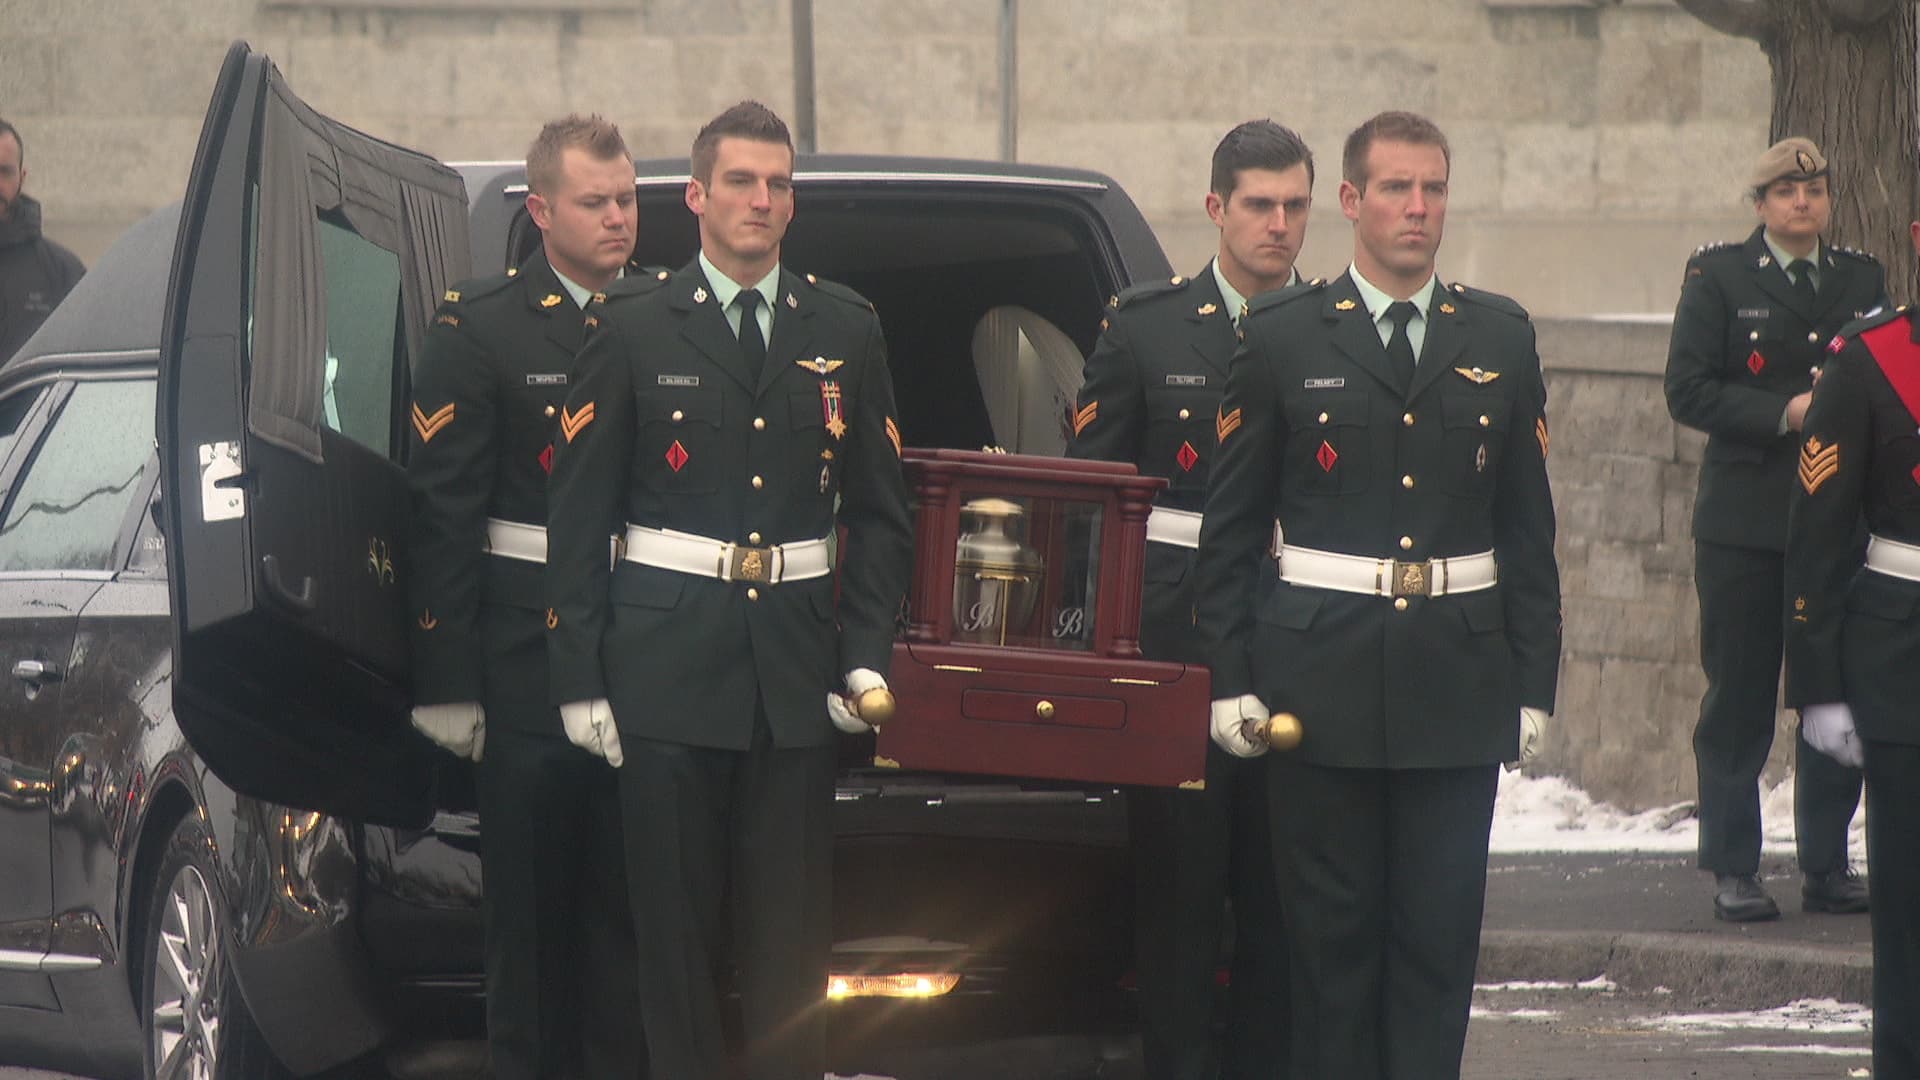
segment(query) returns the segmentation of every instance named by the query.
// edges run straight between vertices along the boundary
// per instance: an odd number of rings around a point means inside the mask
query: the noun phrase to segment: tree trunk
[[[1920,218],[1920,132],[1916,126],[1916,51],[1920,45],[1913,2],[1895,2],[1883,16],[1859,29],[1837,29],[1827,4],[1818,0],[1767,0],[1772,12],[1772,31],[1761,39],[1772,63],[1771,139],[1802,135],[1812,138],[1829,158],[1835,199],[1833,221],[1827,235],[1831,242],[1872,252],[1886,267],[1888,293],[1897,303],[1916,300],[1916,259],[1908,235],[1908,223]]]

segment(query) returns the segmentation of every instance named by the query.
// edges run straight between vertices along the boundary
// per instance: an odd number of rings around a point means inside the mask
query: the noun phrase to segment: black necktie
[[[749,368],[757,378],[764,367],[767,356],[767,348],[757,317],[757,308],[762,298],[756,289],[744,289],[736,295],[735,305],[740,311],[739,340]]]
[[[1409,323],[1417,313],[1417,308],[1412,302],[1403,300],[1391,303],[1386,310],[1387,316],[1395,325],[1386,348],[1403,391],[1410,388],[1416,365],[1416,360],[1408,330]]]
[[[1812,277],[1813,265],[1809,260],[1801,259],[1793,261],[1788,268],[1795,292],[1804,300],[1810,303],[1815,298],[1816,292]]]

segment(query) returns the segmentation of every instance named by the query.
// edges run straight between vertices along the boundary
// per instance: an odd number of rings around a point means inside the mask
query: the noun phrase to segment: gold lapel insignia
[[[1099,403],[1097,399],[1090,402],[1076,413],[1073,420],[1073,429],[1076,436],[1080,434],[1083,430],[1097,418]]]
[[[1334,304],[1335,309],[1343,312],[1353,310],[1357,305],[1355,301],[1351,299],[1342,299]]]
[[[788,293],[784,301],[790,309],[797,309],[797,300],[794,294]]]
[[[706,302],[707,296],[707,291],[702,287],[696,287],[693,296],[694,303],[702,303]]]
[[[446,302],[458,302],[462,296],[459,291],[453,289],[449,289],[444,292],[443,300]]]
[[[1766,268],[1772,264],[1771,256],[1764,254],[1758,258],[1757,266],[1760,268]]]
[[[1822,444],[1818,436],[1809,436],[1803,445],[1799,459],[1798,474],[1804,490],[1811,496],[1838,471],[1839,465],[1839,444]]]
[[[824,376],[833,372],[844,365],[845,361],[838,359],[830,360],[823,357],[816,357],[811,360],[796,360],[795,364],[818,375]]]
[[[1209,302],[1197,308],[1197,314],[1203,316],[1212,315],[1218,311],[1218,307],[1216,304]]]
[[[1456,312],[1455,307],[1449,303],[1443,303],[1438,307],[1441,313],[1450,315]]]
[[[430,442],[432,438],[452,422],[455,416],[455,404],[450,402],[431,415],[425,413],[416,402],[412,408],[412,423],[423,444]]]
[[[1490,383],[1500,377],[1500,373],[1496,371],[1489,371],[1477,366],[1471,367],[1455,367],[1454,370],[1463,377],[1476,384],[1484,385]]]
[[[1216,426],[1217,441],[1222,444],[1242,423],[1242,412],[1239,407],[1229,413],[1217,411]]]
[[[605,303],[608,295],[604,292],[597,292],[592,295],[591,299],[595,302]]]
[[[595,419],[595,404],[590,400],[577,411],[569,411],[564,405],[560,413],[561,431],[567,442],[571,443],[580,432]]]
[[[539,302],[540,308],[549,309],[559,305],[562,301],[562,297],[558,294],[548,294]]]
[[[1117,294],[1110,294],[1106,305],[1110,308],[1117,308],[1118,304],[1118,298]]]
[[[902,438],[895,420],[890,416],[885,418],[884,424],[887,437],[895,450],[897,458],[902,454]]]

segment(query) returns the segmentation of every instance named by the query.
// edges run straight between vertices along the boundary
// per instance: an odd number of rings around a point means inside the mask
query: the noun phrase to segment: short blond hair
[[[551,195],[561,180],[563,154],[568,147],[581,149],[598,161],[632,158],[616,125],[597,114],[585,116],[570,114],[545,124],[526,154],[526,170],[529,189],[543,197]]]

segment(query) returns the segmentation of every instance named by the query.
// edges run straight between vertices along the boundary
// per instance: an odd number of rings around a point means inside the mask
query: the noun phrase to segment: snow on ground
[[[1628,851],[1689,854],[1697,850],[1698,828],[1691,801],[1631,814],[1592,798],[1560,777],[1530,777],[1518,772],[1502,772],[1494,816],[1490,849],[1496,853]],[[1793,785],[1791,773],[1778,784],[1761,792],[1765,852],[1790,855],[1794,852]],[[1865,812],[1863,804],[1853,822],[1849,846],[1855,866],[1865,869]]]

